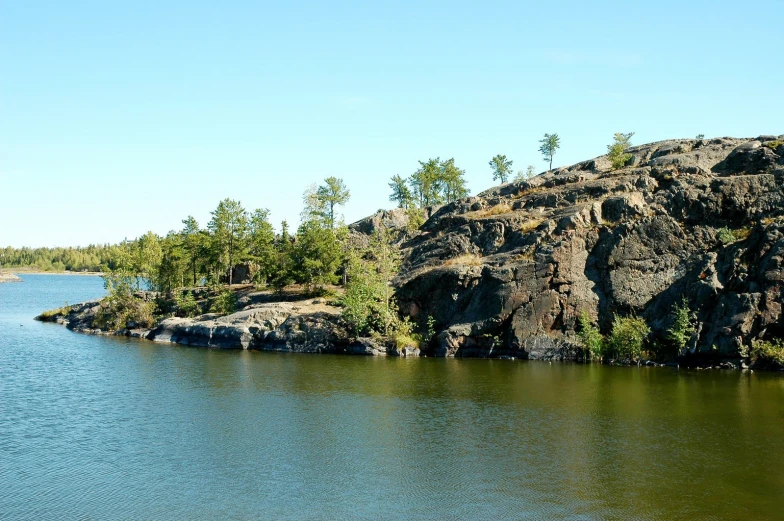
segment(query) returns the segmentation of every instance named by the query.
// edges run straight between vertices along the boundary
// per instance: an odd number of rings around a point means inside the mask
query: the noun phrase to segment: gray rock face
[[[421,323],[432,315],[438,335],[426,354],[441,356],[506,356],[559,359],[575,357],[575,322],[582,311],[597,319],[607,332],[614,314],[644,316],[658,338],[672,325],[671,307],[685,297],[697,317],[699,334],[692,351],[734,357],[755,339],[784,335],[782,300],[784,286],[784,147],[764,137],[753,139],[674,140],[631,148],[632,166],[613,171],[606,156],[548,172],[526,182],[507,184],[441,208],[428,219],[419,233],[404,240],[404,266],[396,282],[401,307]],[[726,230],[732,231],[733,241],[726,241]]]
[[[239,312],[223,316],[207,314],[194,318],[165,318],[152,330],[131,328],[110,332],[99,330],[95,325],[96,314],[100,307],[100,301],[89,302],[68,307],[53,315],[42,316],[38,319],[60,323],[72,330],[94,334],[110,334],[127,336],[165,343],[174,343],[188,346],[225,349],[239,349],[307,353],[331,353],[382,356],[419,356],[419,349],[415,347],[398,348],[366,338],[350,339],[340,316],[340,309],[326,304],[321,299],[255,304]]]

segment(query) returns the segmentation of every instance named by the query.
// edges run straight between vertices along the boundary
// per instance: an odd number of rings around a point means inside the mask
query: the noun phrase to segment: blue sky
[[[513,159],[515,170],[532,163],[541,172],[547,166],[536,150],[542,134],[557,131],[563,144],[553,164],[566,165],[603,154],[614,132],[635,132],[634,144],[693,135],[746,137],[784,132],[783,2],[579,2],[240,2],[155,1],[113,2],[0,0],[0,246],[83,245],[133,238],[149,230],[162,234],[181,227],[181,220],[191,213],[204,225],[220,198],[238,198],[247,209],[270,208],[273,220],[297,224],[304,189],[330,175],[344,178],[353,195],[343,212],[349,222],[389,206],[387,180],[394,174],[408,175],[427,157],[453,158],[465,170],[472,194],[492,186],[489,158],[501,152]]]

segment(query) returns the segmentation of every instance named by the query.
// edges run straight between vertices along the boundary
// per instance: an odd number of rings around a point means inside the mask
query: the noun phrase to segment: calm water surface
[[[22,284],[0,284],[0,518],[17,520],[64,519],[104,520],[119,519],[662,519],[784,519],[784,379],[779,375],[732,372],[691,372],[657,368],[621,368],[512,361],[374,358],[214,351],[76,334],[56,325],[36,323],[31,318],[41,310],[102,295],[101,278],[29,275]]]

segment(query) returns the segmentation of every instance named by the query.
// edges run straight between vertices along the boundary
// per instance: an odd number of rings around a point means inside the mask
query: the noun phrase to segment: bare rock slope
[[[402,243],[405,262],[396,283],[401,308],[418,319],[433,316],[439,336],[427,353],[439,356],[517,356],[531,358],[568,358],[574,355],[575,328],[579,314],[585,311],[607,331],[615,314],[645,317],[657,338],[670,327],[672,305],[685,297],[694,314],[697,331],[692,340],[691,351],[729,358],[739,355],[754,339],[784,336],[782,312],[784,241],[784,136],[763,136],[753,139],[670,140],[632,148],[633,159],[623,169],[613,170],[606,156],[548,172],[525,182],[506,184],[437,209],[419,231]],[[385,223],[376,216],[373,225]]]

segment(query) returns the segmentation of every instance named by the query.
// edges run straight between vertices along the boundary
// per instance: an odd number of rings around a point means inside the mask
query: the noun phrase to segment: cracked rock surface
[[[607,332],[615,314],[643,316],[657,337],[670,328],[672,306],[685,297],[694,313],[699,334],[692,341],[691,352],[713,352],[727,358],[736,356],[755,339],[784,335],[782,310],[784,235],[784,136],[762,136],[752,139],[671,140],[630,148],[633,157],[627,167],[613,171],[606,156],[547,172],[528,181],[506,184],[436,209],[421,229],[403,242],[404,264],[396,283],[401,308],[416,319],[433,316],[439,336],[428,354],[443,356],[512,356],[528,358],[569,358],[575,355],[575,327],[579,314],[586,311]]]

